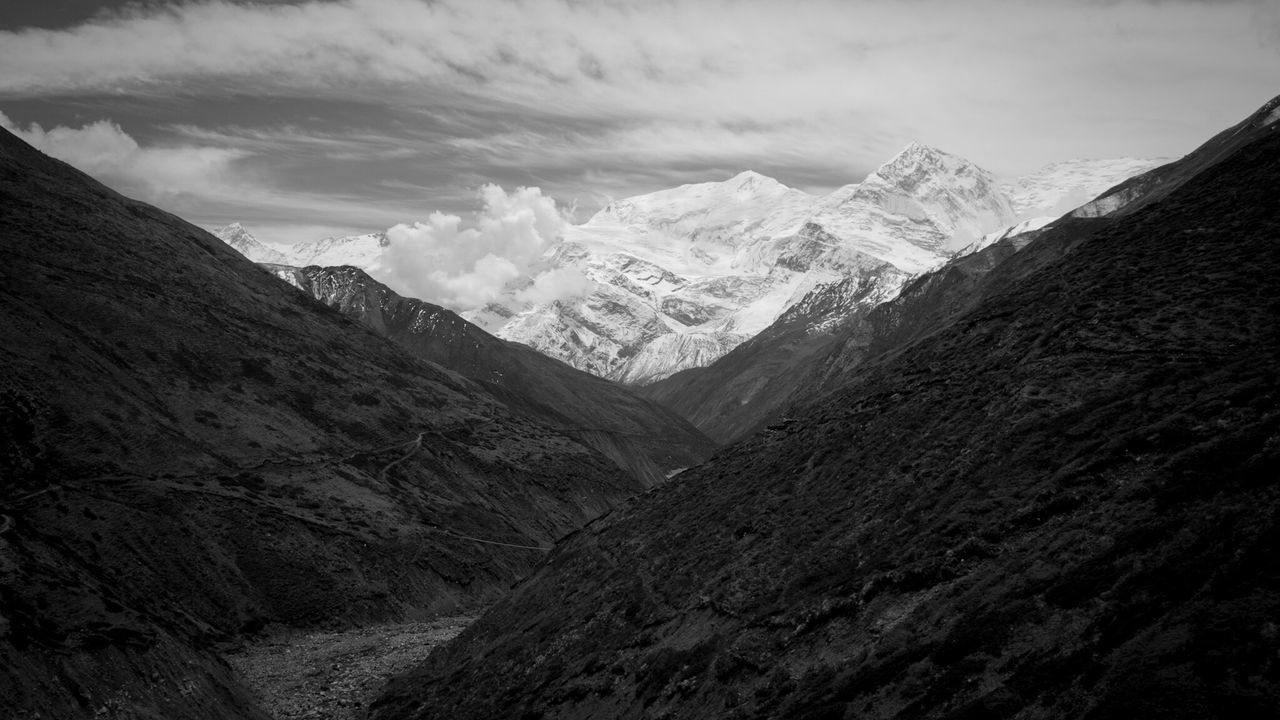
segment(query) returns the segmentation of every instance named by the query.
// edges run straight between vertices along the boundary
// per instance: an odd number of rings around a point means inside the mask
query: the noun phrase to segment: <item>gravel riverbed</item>
[[[260,698],[263,706],[276,720],[358,720],[390,677],[408,670],[421,661],[435,648],[459,634],[474,618],[468,617],[449,617],[428,622],[387,625],[337,632],[318,632],[278,635],[261,640],[227,655],[226,659]]]

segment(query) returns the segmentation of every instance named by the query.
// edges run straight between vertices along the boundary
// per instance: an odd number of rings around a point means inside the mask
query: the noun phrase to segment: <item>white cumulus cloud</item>
[[[180,145],[169,147],[144,147],[112,120],[104,119],[77,128],[57,126],[47,130],[35,122],[23,129],[0,111],[0,125],[34,147],[51,156],[64,161],[122,191],[155,202],[183,194],[205,195],[226,182],[233,162],[248,154],[236,149]]]
[[[515,293],[515,297],[518,301],[531,305],[540,305],[586,295],[596,288],[597,283],[576,268],[556,268],[536,276],[531,284]]]
[[[477,213],[474,227],[462,228],[462,217],[435,212],[424,222],[397,225],[386,231],[390,243],[383,251],[378,278],[401,293],[463,311],[480,307],[497,298],[506,284],[525,274],[538,259],[560,239],[566,220],[552,198],[543,195],[538,187],[521,187],[509,193],[498,185],[484,185],[479,193],[483,208]],[[550,291],[546,287],[532,291],[542,296]]]

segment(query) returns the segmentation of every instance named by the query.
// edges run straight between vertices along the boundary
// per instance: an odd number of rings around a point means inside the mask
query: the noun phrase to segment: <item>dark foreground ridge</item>
[[[1280,134],[1273,125],[1153,202],[1120,218],[1089,220],[1041,252],[1034,241],[1004,285],[907,345],[857,366],[838,391],[570,537],[539,571],[417,672],[397,681],[374,707],[374,718],[798,718],[1267,718],[1280,716],[1280,407]]]
[[[128,200],[0,130],[0,718],[263,718],[263,714],[218,653],[267,627],[338,628],[479,609],[544,558],[540,550],[644,487],[590,447],[512,410],[478,384],[421,360],[258,268],[212,236],[155,208]]]

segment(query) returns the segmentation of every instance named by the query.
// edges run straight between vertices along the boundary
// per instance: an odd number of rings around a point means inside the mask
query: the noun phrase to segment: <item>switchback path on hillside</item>
[[[427,432],[420,432],[414,440],[406,444],[409,445],[407,452],[403,455],[391,461],[381,468],[378,473],[378,477],[379,481],[385,481],[386,473],[394,466],[410,458],[421,448],[423,439]]]

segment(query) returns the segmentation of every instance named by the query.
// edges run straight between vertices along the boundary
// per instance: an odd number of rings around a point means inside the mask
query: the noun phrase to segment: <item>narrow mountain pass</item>
[[[274,720],[301,720],[312,718],[330,720],[353,720],[364,717],[365,710],[389,678],[402,673],[419,663],[436,647],[452,639],[470,624],[472,616],[439,617],[429,621],[382,625],[336,632],[288,632],[254,641],[224,657]]]

